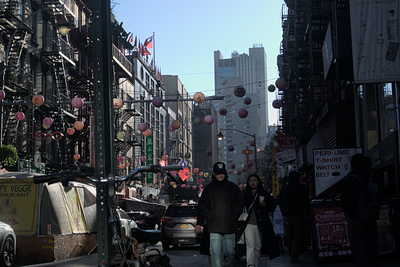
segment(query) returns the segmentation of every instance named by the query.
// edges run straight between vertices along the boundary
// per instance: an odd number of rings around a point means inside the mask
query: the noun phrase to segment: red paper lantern
[[[239,97],[243,97],[246,93],[246,89],[242,86],[236,86],[234,90],[234,92],[235,96]]]
[[[284,78],[278,78],[275,83],[276,87],[280,90],[282,90],[286,88],[287,87],[287,83]]]
[[[199,176],[203,176],[205,174],[203,172],[199,172]]]
[[[149,129],[146,129],[143,133],[142,131],[143,136],[147,136],[146,137],[150,135],[151,135],[151,133]]]
[[[125,165],[124,167],[124,164],[120,163],[122,164],[119,164],[119,169],[124,169]]]
[[[76,161],[80,159],[80,154],[77,153],[73,155],[73,159],[76,160]]]
[[[125,162],[125,167],[129,167],[130,165],[130,163],[129,162]]]
[[[19,121],[23,120],[25,117],[24,113],[22,112],[16,112],[15,115],[15,119]]]
[[[84,102],[82,98],[77,97],[73,99],[72,99],[71,103],[73,107],[79,109],[83,106]]]
[[[239,110],[238,115],[240,118],[246,118],[248,115],[248,111],[245,109],[243,108]]]
[[[199,169],[198,168],[194,168],[193,171],[194,173],[198,173],[199,171]]]
[[[32,103],[37,106],[41,106],[44,102],[44,97],[41,95],[34,95],[32,99]]]
[[[117,158],[118,162],[123,162],[124,161],[124,157],[122,156],[120,156]]]
[[[67,131],[68,136],[69,135],[73,135],[75,133],[75,129],[73,128],[68,128]]]
[[[168,129],[171,133],[172,132],[176,130],[170,125],[169,124]]]
[[[219,108],[219,113],[220,115],[225,116],[227,113],[227,109],[225,108],[221,108],[220,110]]]
[[[75,121],[74,126],[75,129],[80,131],[81,130],[84,128],[84,125],[82,121]]]
[[[250,105],[252,101],[250,97],[245,97],[243,101],[245,105]]]
[[[214,120],[213,116],[209,115],[207,115],[206,117],[205,115],[204,122],[209,125],[213,123],[214,121]]]
[[[234,164],[232,164],[230,165],[231,169],[235,169],[236,165]]]
[[[113,108],[115,109],[119,109],[123,106],[123,102],[122,100],[118,98],[114,98],[113,101]]]
[[[206,153],[206,155],[210,156],[211,154],[212,156],[212,151],[211,150],[207,150]]]
[[[154,107],[161,107],[163,104],[163,99],[161,97],[157,96],[155,96],[154,98],[153,96],[152,103]]]
[[[275,87],[273,84],[270,84],[268,87],[268,91],[270,92],[274,92],[276,88]]]
[[[194,102],[199,103],[200,103],[204,102],[205,98],[205,96],[202,92],[199,92],[195,93],[193,98]]]
[[[226,148],[228,148],[228,151],[234,151],[234,146],[230,145]]]
[[[237,175],[241,175],[241,171],[237,171]]]
[[[253,140],[249,142],[250,146],[255,146],[255,141]]]

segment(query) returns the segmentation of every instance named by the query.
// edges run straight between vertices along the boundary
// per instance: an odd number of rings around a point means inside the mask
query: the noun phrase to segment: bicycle
[[[132,266],[136,267],[151,266],[156,266],[171,267],[170,263],[170,259],[167,254],[161,254],[160,250],[156,248],[149,249],[149,246],[157,243],[163,239],[161,230],[143,230],[135,227],[131,229],[130,236],[122,230],[121,225],[116,222],[118,217],[116,213],[117,206],[115,194],[115,190],[121,183],[130,181],[141,180],[141,177],[136,177],[137,175],[145,172],[162,173],[166,175],[171,179],[177,181],[170,171],[175,171],[182,170],[183,166],[177,165],[164,166],[156,165],[151,165],[137,168],[125,176],[115,177],[115,181],[114,188],[107,194],[108,200],[107,202],[110,214],[109,223],[112,236],[112,240],[113,256],[107,266]],[[97,179],[92,177],[95,173],[93,166],[89,164],[84,164],[77,170],[66,170],[56,173],[39,176],[35,176],[33,180],[35,184],[46,183],[51,184],[61,182],[63,186],[68,186],[68,182],[79,178],[84,179],[97,185],[103,183],[110,183],[108,178]]]

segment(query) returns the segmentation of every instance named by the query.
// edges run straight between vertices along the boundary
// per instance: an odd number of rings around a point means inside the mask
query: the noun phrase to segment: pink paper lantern
[[[228,151],[234,151],[234,146],[231,145],[227,147],[228,149]]]
[[[147,127],[146,123],[139,123],[138,128],[142,133],[144,131],[147,130]]]
[[[171,133],[172,132],[176,130],[170,125],[169,124],[168,129]]]
[[[146,161],[146,157],[145,156],[141,156],[140,159],[141,162],[145,162]]]
[[[207,150],[206,153],[206,155],[210,156],[211,154],[212,156],[212,151],[211,150]]]
[[[230,170],[228,170],[228,174],[231,174],[233,172]]]
[[[250,159],[247,163],[248,166],[252,166],[253,164],[253,163]]]
[[[246,93],[246,89],[242,86],[237,86],[236,88],[235,86],[234,92],[235,96],[239,97],[243,97]]]
[[[245,97],[243,101],[245,105],[250,105],[252,101],[250,97]]]
[[[20,121],[24,119],[25,117],[24,113],[22,112],[16,112],[15,115],[16,120]]]
[[[124,161],[124,157],[123,156],[119,156],[118,158],[118,162],[123,162]]]
[[[155,96],[154,98],[153,96],[152,103],[154,107],[161,107],[163,104],[163,99],[161,97],[157,96]]]
[[[54,120],[50,117],[45,117],[43,120],[43,125],[49,127],[52,125],[53,121]]]
[[[213,123],[214,122],[214,118],[210,115],[207,115],[206,117],[205,115],[204,122],[209,125]]]
[[[235,169],[236,165],[234,164],[232,164],[230,165],[231,169]]]
[[[243,167],[242,172],[245,172],[246,170],[246,168],[244,168]]]
[[[237,171],[237,175],[241,175],[241,171]]]
[[[248,115],[248,111],[245,109],[243,108],[239,110],[238,115],[240,118],[246,118]]]
[[[78,97],[77,97],[73,99],[72,99],[71,103],[74,108],[78,109],[82,108],[82,107],[84,103],[83,99]]]
[[[4,90],[0,90],[0,101],[2,101],[5,97],[5,91]]]

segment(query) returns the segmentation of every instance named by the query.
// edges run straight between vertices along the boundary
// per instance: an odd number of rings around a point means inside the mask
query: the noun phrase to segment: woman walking
[[[275,201],[273,197],[264,190],[261,181],[261,177],[257,174],[251,174],[247,179],[246,187],[243,193],[245,201],[245,205],[249,213],[249,215],[243,226],[241,226],[238,234],[239,238],[244,231],[246,247],[246,256],[247,266],[258,267],[261,255],[262,254],[267,254],[272,261],[272,259],[280,256],[278,245],[273,228],[272,224],[269,217],[269,212],[273,212],[275,209]]]

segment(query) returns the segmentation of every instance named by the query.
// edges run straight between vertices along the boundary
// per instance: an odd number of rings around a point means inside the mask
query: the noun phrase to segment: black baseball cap
[[[220,174],[224,174],[227,175],[227,172],[225,164],[222,162],[218,162],[213,165],[213,173],[216,175]]]

